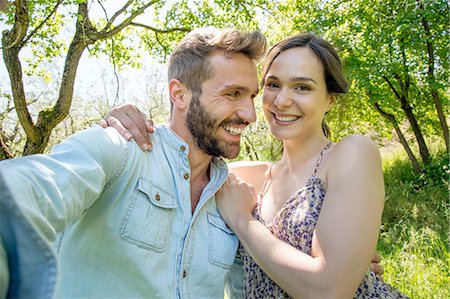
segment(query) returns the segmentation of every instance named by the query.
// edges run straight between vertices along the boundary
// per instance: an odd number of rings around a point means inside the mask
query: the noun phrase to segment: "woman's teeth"
[[[275,119],[279,121],[286,122],[292,122],[297,120],[301,117],[297,116],[283,116],[274,114]]]

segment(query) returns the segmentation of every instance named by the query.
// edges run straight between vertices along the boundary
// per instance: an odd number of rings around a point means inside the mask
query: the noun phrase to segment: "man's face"
[[[253,100],[258,91],[258,86],[256,68],[254,62],[243,54],[234,54],[225,56],[223,52],[217,52],[209,58],[213,74],[211,78],[202,83],[202,95],[193,94],[186,118],[186,123],[193,137],[199,148],[209,155],[214,156],[220,156],[231,159],[236,158],[239,153],[241,134],[248,124],[255,121],[256,117]]]

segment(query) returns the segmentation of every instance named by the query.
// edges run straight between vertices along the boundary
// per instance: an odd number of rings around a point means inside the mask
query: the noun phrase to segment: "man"
[[[226,179],[228,173],[225,162],[219,157],[234,158],[239,154],[241,133],[248,124],[256,119],[253,100],[259,90],[255,62],[265,53],[266,41],[260,32],[244,33],[231,29],[204,28],[192,31],[177,46],[169,61],[168,74],[171,105],[171,117],[167,126],[156,127],[152,140],[153,150],[148,153],[142,152],[136,144],[127,142],[113,129],[92,128],[74,135],[55,147],[50,155],[37,155],[0,162],[0,172],[21,213],[33,229],[32,233],[46,244],[55,241],[58,232],[63,232],[57,246],[58,256],[58,274],[49,274],[47,281],[56,280],[54,297],[131,298],[221,298],[226,284],[232,296],[242,295],[242,272],[234,262],[239,239],[226,226],[217,211],[214,195]],[[8,274],[3,266],[17,251],[13,245],[3,249],[0,255],[0,286],[8,285]],[[13,216],[8,228],[2,227],[1,231],[18,226],[18,220]],[[18,232],[15,237],[26,238],[25,233]],[[9,296],[14,288],[9,280]],[[45,297],[42,292],[35,297]]]

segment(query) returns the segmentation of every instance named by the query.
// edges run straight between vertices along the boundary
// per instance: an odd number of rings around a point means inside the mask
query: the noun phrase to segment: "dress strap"
[[[322,149],[317,160],[314,171],[313,176],[316,176],[317,173],[321,162],[322,161],[323,153],[331,147],[332,143],[331,141],[329,142],[328,142],[326,146]]]
[[[265,179],[262,187],[258,195],[258,200],[259,200],[264,196],[268,189],[272,181],[271,176],[271,172],[273,164],[271,164],[268,170],[268,173]]]

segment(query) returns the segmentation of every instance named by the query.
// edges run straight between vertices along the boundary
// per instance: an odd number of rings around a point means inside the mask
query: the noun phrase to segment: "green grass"
[[[383,259],[382,263],[385,268],[385,280],[413,298],[450,298],[450,286],[449,219],[449,164],[448,156],[443,153],[434,156],[432,164],[426,169],[426,173],[418,175],[413,172],[409,162],[402,152],[394,152],[396,153],[383,155],[383,165],[385,177],[386,197],[382,228],[377,248]]]

